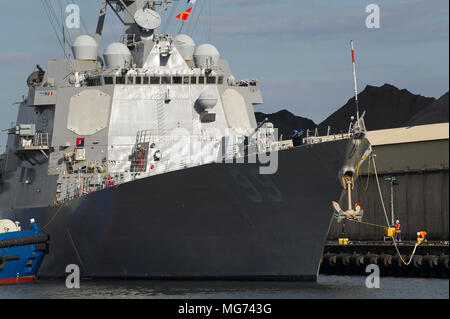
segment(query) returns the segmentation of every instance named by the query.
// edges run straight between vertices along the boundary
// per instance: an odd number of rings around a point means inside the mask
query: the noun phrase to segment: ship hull
[[[317,277],[324,244],[333,213],[330,201],[338,199],[342,191],[339,180],[339,173],[342,167],[356,159],[352,140],[341,140],[331,142],[302,146],[278,152],[278,171],[271,175],[259,175],[260,164],[209,164],[149,177],[108,188],[67,202],[59,207],[46,207],[6,210],[0,211],[0,217],[21,221],[26,228],[28,219],[33,217],[49,236],[49,251],[41,265],[38,276],[63,277],[68,264],[80,265],[81,276],[99,278],[199,279],[284,280],[314,281]]]

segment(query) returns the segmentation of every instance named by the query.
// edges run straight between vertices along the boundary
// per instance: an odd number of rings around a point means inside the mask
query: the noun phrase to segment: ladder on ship
[[[165,123],[166,123],[166,113],[165,106],[166,108],[165,102],[167,98],[165,93],[164,93],[160,91],[157,95],[155,99],[157,108],[157,125],[160,145],[160,149],[164,149],[166,147],[167,141],[167,135]]]

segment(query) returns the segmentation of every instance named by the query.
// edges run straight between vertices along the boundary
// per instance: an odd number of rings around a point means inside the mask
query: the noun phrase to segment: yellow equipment
[[[385,235],[386,237],[390,237],[395,236],[395,227],[386,227],[385,230]]]

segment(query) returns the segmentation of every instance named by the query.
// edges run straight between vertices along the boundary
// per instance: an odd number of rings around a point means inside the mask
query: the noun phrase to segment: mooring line
[[[378,189],[380,198],[382,205],[383,210],[386,220],[388,229],[390,227],[389,220],[384,203],[378,176],[376,166],[375,160],[375,156],[372,156],[373,165],[375,177],[377,184]],[[411,263],[413,257],[419,244],[417,243],[416,243],[413,251],[408,262],[405,261],[401,255],[401,254],[397,246],[397,244],[393,235],[391,235],[392,240],[395,248],[399,257],[403,264],[407,266]]]
[[[54,219],[59,213],[63,207],[65,203],[64,201],[59,207],[55,213],[45,226],[44,226],[40,229],[45,229]]]

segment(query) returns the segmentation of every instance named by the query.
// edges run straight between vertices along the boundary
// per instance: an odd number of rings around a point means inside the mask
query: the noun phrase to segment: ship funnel
[[[111,44],[105,49],[104,56],[105,64],[107,68],[128,68],[131,64],[131,54],[129,49],[122,43],[116,42]]]
[[[97,53],[98,47],[97,43],[94,38],[91,37],[87,35],[82,35],[77,37],[73,43],[72,48],[73,53],[76,60],[94,60],[94,62],[97,58]]]
[[[195,49],[195,50],[193,58],[194,58],[195,66],[198,68],[206,69],[210,69],[218,65],[219,59],[220,59],[220,55],[217,49],[213,45],[209,44],[203,44],[199,46]]]

